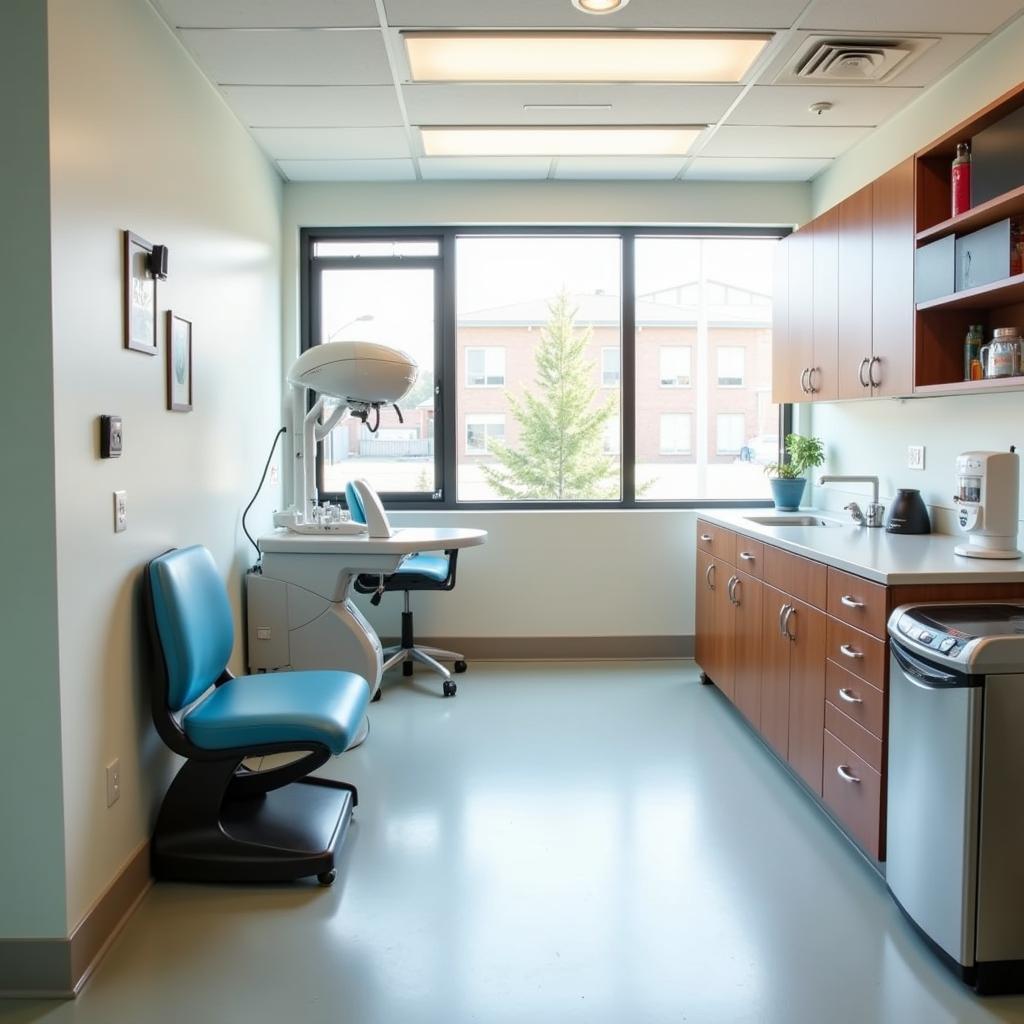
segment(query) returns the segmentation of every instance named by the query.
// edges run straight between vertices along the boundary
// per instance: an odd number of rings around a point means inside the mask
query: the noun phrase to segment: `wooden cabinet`
[[[907,395],[913,392],[913,344],[915,320],[914,282],[915,234],[914,158],[909,158],[873,182],[872,189],[873,216],[872,223],[872,362],[869,374],[873,394],[885,397]]]
[[[868,185],[841,202],[838,208],[838,233],[837,356],[838,398],[843,399],[870,397],[872,390],[868,374],[872,352],[872,319],[873,297],[872,258],[873,234],[873,187]]]
[[[793,599],[791,613],[786,617],[784,625],[790,640],[789,723],[789,763],[815,793],[821,795],[825,689],[826,616],[820,611]]]
[[[786,371],[788,375],[781,383],[784,396],[774,395],[775,402],[806,402],[812,398],[808,381],[814,364],[813,323],[813,228],[806,227],[795,232],[789,237],[788,300],[788,324]]]
[[[790,235],[780,240],[775,251],[773,275],[772,354],[772,400],[778,404],[802,401],[802,396],[798,383],[799,370],[794,370],[792,363],[794,357],[790,342],[789,301],[790,280],[789,273],[790,251],[794,235]]]
[[[813,401],[830,401],[838,398],[838,342],[839,338],[838,307],[839,274],[838,257],[838,210],[833,208],[814,220],[810,226],[812,245],[812,355],[807,382]]]
[[[828,806],[865,850],[877,859],[883,859],[884,853],[883,777],[863,759],[827,730],[824,735],[823,776],[822,797]]]
[[[762,675],[760,721],[760,733],[781,758],[788,759],[789,728],[790,641],[784,630],[784,618],[790,606],[788,595],[766,584],[763,595],[762,626]]]
[[[734,645],[734,606],[729,598],[731,567],[727,563],[698,550],[697,557],[698,574],[695,615],[697,630],[695,641],[696,660],[704,672],[731,700],[733,696],[733,677],[735,660]]]
[[[736,706],[755,728],[760,728],[763,666],[762,659],[762,618],[765,586],[761,581],[737,569],[733,590],[734,612],[734,663],[733,700]],[[739,543],[746,539],[737,537]]]

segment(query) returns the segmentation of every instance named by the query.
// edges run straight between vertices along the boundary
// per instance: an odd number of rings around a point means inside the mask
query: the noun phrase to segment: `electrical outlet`
[[[279,480],[279,471],[278,466],[275,464],[270,467],[270,484],[276,484]]]
[[[106,766],[106,802],[108,808],[118,801],[120,794],[120,766],[119,759],[116,759]]]
[[[907,447],[907,464],[908,468],[918,470],[924,470],[925,466],[925,446],[912,445]]]
[[[127,527],[127,504],[126,491],[122,490],[113,492],[114,504],[114,532],[118,533],[126,531]]]

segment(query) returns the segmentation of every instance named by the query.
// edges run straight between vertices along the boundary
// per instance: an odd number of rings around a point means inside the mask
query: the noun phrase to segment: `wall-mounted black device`
[[[149,257],[149,269],[154,278],[161,280],[166,280],[168,275],[168,248],[164,245],[154,245],[151,253]]]
[[[123,429],[121,415],[100,415],[100,452],[101,458],[114,458],[121,456],[123,448]]]

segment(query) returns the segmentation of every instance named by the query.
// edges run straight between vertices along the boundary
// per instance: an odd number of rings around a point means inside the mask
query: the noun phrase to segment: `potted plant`
[[[787,460],[768,465],[765,471],[770,479],[776,509],[787,511],[798,511],[807,482],[805,472],[822,465],[825,459],[823,442],[819,439],[796,434],[788,434],[785,443]]]

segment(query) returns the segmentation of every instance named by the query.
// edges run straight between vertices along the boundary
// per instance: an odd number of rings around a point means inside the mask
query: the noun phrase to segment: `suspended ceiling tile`
[[[401,87],[409,117],[413,124],[456,125],[513,124],[705,124],[717,121],[742,91],[740,86],[724,85],[600,84],[482,83],[478,84],[412,84]],[[554,105],[553,109],[523,109],[527,105]]]
[[[257,128],[251,130],[253,136],[270,156],[279,160],[324,159],[374,159],[410,156],[404,128],[345,128],[341,129],[323,128]]]
[[[375,30],[201,30],[181,30],[181,37],[207,75],[218,85],[385,85],[393,83],[381,34]]]
[[[290,181],[301,182],[357,181],[415,181],[414,163],[409,159],[369,160],[277,160],[278,166]]]
[[[557,160],[554,177],[558,179],[581,180],[603,179],[608,180],[669,180],[676,177],[685,162],[685,158],[675,157],[590,157],[586,158],[564,157]]]
[[[689,166],[684,176],[685,180],[740,181],[808,181],[827,167],[832,162],[827,159],[807,159],[697,158]]]
[[[176,28],[273,27],[379,27],[374,0],[244,0],[157,0],[157,6],[162,9],[166,20]]]
[[[716,157],[832,158],[839,155],[867,134],[872,129],[853,127],[802,127],[770,126],[751,127],[726,125],[718,130],[699,152],[699,156]]]
[[[990,33],[1021,13],[1020,0],[895,0],[816,0],[800,27],[807,29],[850,30],[875,33],[883,32],[954,33]]]
[[[805,5],[806,0],[710,0],[633,0],[620,12],[602,16],[586,14],[575,9],[568,0],[416,0],[384,0],[388,23],[393,26],[407,27],[596,28],[629,29],[746,28],[777,29],[790,27]]]
[[[728,124],[741,126],[762,125],[811,126],[817,127],[838,126],[877,126],[920,94],[920,89],[889,87],[838,87],[826,85],[800,86],[756,86],[747,94],[728,118]],[[832,109],[822,114],[811,112],[810,105],[819,102],[831,102]]]
[[[976,47],[986,39],[984,35],[944,35],[918,56],[902,71],[896,73],[882,84],[882,88],[901,87],[919,88],[927,86],[936,81]],[[822,37],[822,30],[815,32],[795,31],[770,60],[769,65],[759,79],[760,83],[766,85],[773,83],[798,57],[807,53],[813,45],[813,36]],[[845,38],[858,40],[863,38],[864,33],[837,32],[827,32],[827,39],[841,40]],[[873,88],[877,86],[855,86],[849,88]],[[875,31],[872,38],[879,38],[879,34]],[[928,38],[935,39],[937,34],[933,33]]]
[[[476,180],[543,179],[548,176],[551,160],[546,157],[518,157],[496,158],[468,157],[424,157],[419,160],[420,171],[425,180]]]
[[[248,127],[333,127],[402,126],[402,117],[395,90],[392,86],[227,86],[221,89],[235,113]]]

